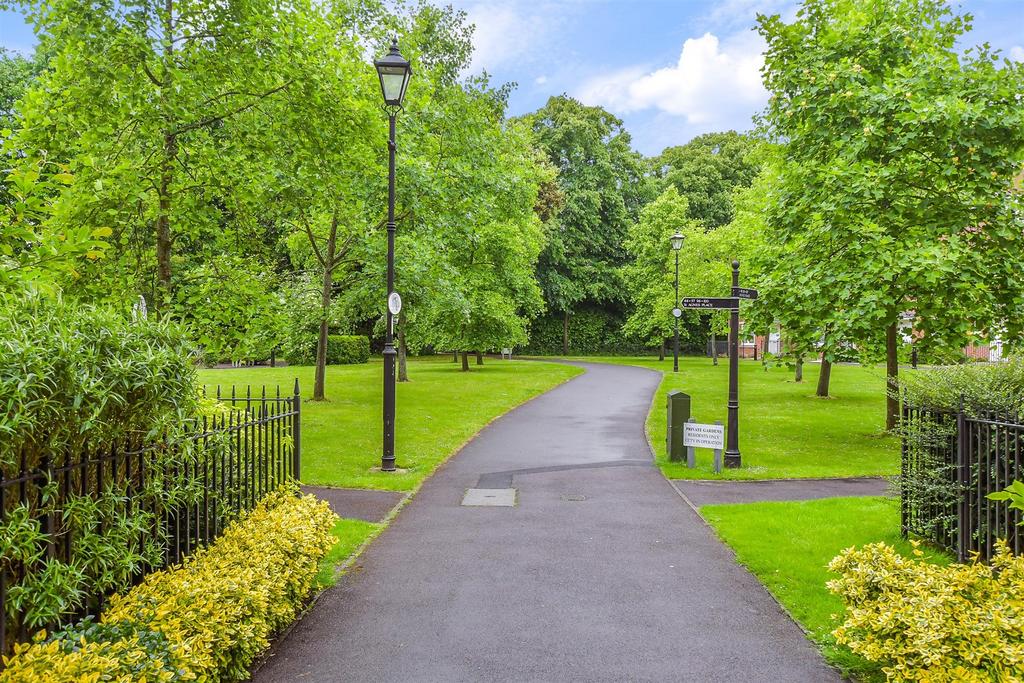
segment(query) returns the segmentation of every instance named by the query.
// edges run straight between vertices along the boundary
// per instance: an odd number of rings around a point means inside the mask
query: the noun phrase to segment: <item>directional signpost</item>
[[[683,298],[680,302],[680,307],[686,309],[711,310],[730,309],[729,370],[728,427],[724,463],[727,468],[740,468],[741,459],[738,443],[738,360],[739,308],[741,300],[755,300],[758,295],[757,290],[739,287],[739,262],[735,260],[732,263],[732,280],[731,297],[720,298],[704,297]]]

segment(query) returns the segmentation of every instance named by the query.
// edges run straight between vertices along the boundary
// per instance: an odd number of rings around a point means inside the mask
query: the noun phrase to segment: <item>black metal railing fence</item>
[[[901,518],[903,535],[913,534],[922,537],[954,553],[960,562],[968,561],[976,554],[987,562],[993,557],[997,540],[1004,539],[1014,553],[1021,553],[1024,535],[1018,531],[1022,514],[1002,501],[989,500],[988,494],[1004,489],[1015,480],[1024,479],[1022,464],[1022,447],[1024,428],[1019,415],[982,410],[966,412],[962,406],[957,410],[939,409],[909,405],[904,400],[902,412]]]
[[[124,550],[136,559],[145,557],[131,573],[130,583],[137,582],[149,571],[175,563],[214,540],[237,514],[253,508],[262,497],[289,479],[300,478],[300,399],[297,380],[293,391],[283,394],[278,386],[269,395],[265,386],[256,393],[250,388],[210,389],[209,397],[218,399],[221,408],[203,417],[197,431],[179,443],[144,441],[139,438],[99,452],[46,452],[34,463],[22,452],[20,461],[0,472],[0,528],[36,529],[41,535],[30,557],[5,550],[0,562],[0,653],[9,654],[14,643],[26,640],[39,628],[52,628],[99,612],[111,590],[100,581],[91,586],[76,610],[63,614],[59,622],[33,623],[31,605],[18,603],[18,586],[28,576],[57,561],[69,565],[93,549],[97,537],[109,532],[131,536]],[[92,515],[85,524],[75,510],[92,507]],[[146,529],[114,527],[125,522],[146,524]],[[108,508],[119,506],[113,515]]]

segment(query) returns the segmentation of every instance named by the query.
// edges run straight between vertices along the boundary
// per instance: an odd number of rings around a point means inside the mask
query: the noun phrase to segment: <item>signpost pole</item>
[[[673,372],[678,372],[679,368],[679,317],[675,316],[674,339]],[[679,301],[679,251],[675,249],[675,301],[677,306]]]
[[[725,468],[738,468],[741,464],[741,457],[738,445],[738,385],[739,311],[738,305],[730,310],[729,366],[728,422],[726,449],[724,459]],[[739,262],[735,259],[732,263],[732,283],[733,289],[739,287]]]

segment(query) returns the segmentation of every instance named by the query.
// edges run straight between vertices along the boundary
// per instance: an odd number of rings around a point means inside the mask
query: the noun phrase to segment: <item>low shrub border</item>
[[[248,667],[269,644],[270,637],[293,620],[313,588],[321,560],[335,542],[330,532],[337,518],[325,503],[310,496],[299,496],[291,484],[267,496],[253,511],[240,517],[210,546],[191,555],[183,564],[153,573],[126,594],[113,597],[98,623],[87,620],[71,628],[48,635],[41,631],[32,643],[18,645],[14,655],[5,659],[6,668],[0,675],[0,683],[42,683],[73,680],[136,680],[159,681],[184,680],[243,680],[249,676]]]
[[[840,576],[827,584],[846,604],[845,622],[832,633],[837,641],[871,661],[879,662],[889,681],[969,682],[1016,681],[1024,677],[1024,575],[1024,558],[1013,556],[1004,543],[1000,543],[990,566],[980,562],[939,566],[902,556],[885,543],[879,543],[846,550],[833,560],[828,568]]]
[[[366,363],[369,359],[370,351],[369,339],[365,336],[359,335],[329,335],[327,346],[327,363],[331,365]]]

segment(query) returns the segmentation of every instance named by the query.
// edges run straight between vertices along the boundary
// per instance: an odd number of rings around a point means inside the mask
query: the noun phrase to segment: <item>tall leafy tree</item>
[[[703,134],[684,145],[666,148],[661,154],[650,160],[651,172],[666,185],[674,186],[688,201],[690,216],[711,230],[731,222],[734,216],[733,193],[738,189],[749,186],[757,173],[758,165],[753,154],[757,145],[751,137],[732,131]]]
[[[970,15],[956,15],[940,0],[805,0],[794,22],[788,25],[777,16],[759,18],[759,30],[767,42],[765,82],[772,95],[763,120],[768,131],[787,145],[780,186],[769,207],[768,222],[775,267],[769,277],[773,307],[788,330],[816,336],[824,329],[826,359],[844,342],[886,347],[889,392],[885,423],[892,428],[899,414],[895,391],[899,321],[904,312],[913,311],[913,327],[925,345],[959,347],[971,331],[1016,338],[1024,324],[1024,281],[1018,276],[1024,266],[1020,196],[1011,187],[1024,153],[1024,110],[1018,101],[1024,86],[1024,65],[1009,63],[984,45],[959,54],[955,43],[970,27]]]
[[[26,0],[22,4],[51,60],[48,68],[22,99],[18,145],[67,163],[75,181],[69,190],[76,196],[77,211],[67,218],[83,226],[114,228],[112,243],[121,254],[136,259],[139,284],[150,288],[158,305],[170,300],[174,253],[198,247],[224,229],[225,198],[248,185],[249,174],[236,155],[238,142],[228,125],[239,114],[255,110],[295,81],[294,54],[304,48],[304,3],[252,0],[211,3],[204,0],[132,0],[97,4],[80,0]]]
[[[563,317],[563,352],[568,352],[569,323],[572,313],[581,302],[605,303],[622,301],[622,290],[619,274],[628,257],[625,248],[626,235],[646,195],[640,156],[630,148],[631,139],[621,120],[599,107],[585,106],[573,98],[563,95],[550,98],[543,108],[525,117],[534,132],[538,144],[558,172],[558,185],[564,200],[558,219],[549,231],[547,244],[540,257],[538,276],[548,308]]]

